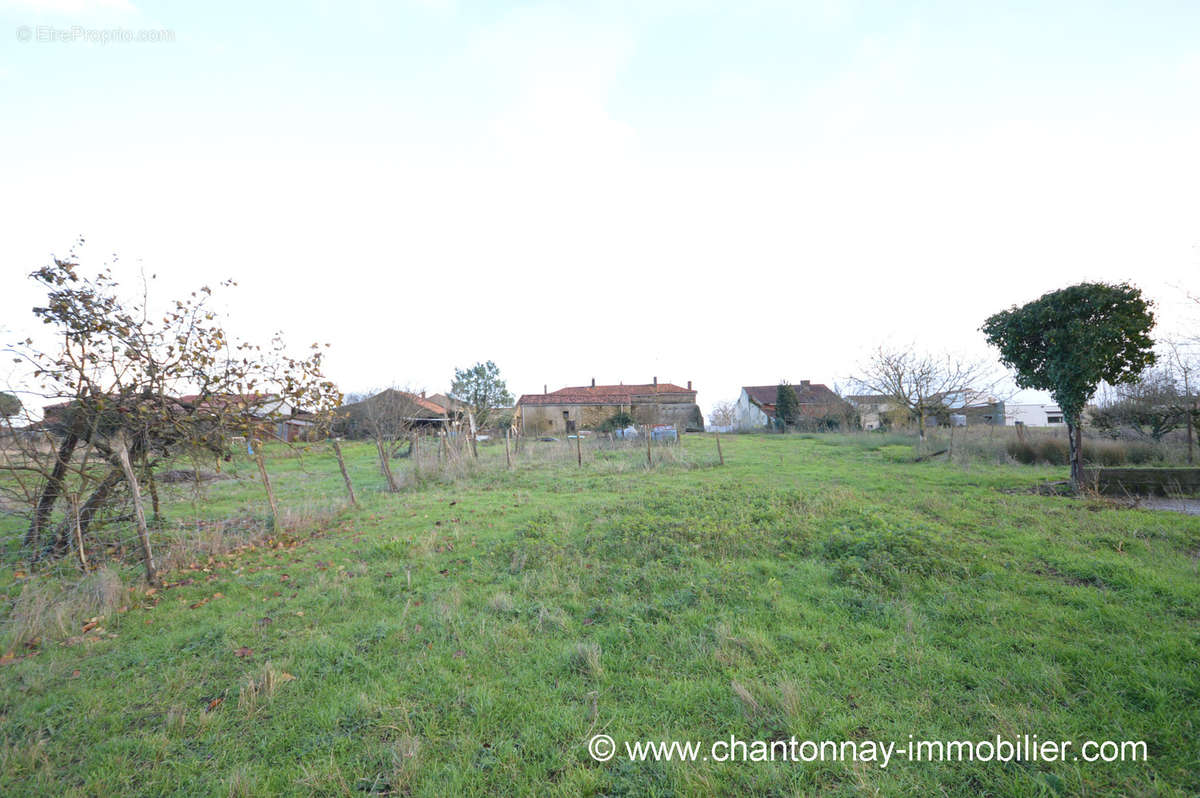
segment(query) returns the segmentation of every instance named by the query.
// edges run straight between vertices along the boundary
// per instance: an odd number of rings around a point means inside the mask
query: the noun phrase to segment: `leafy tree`
[[[15,394],[4,392],[0,392],[0,417],[9,418],[20,414],[23,406],[19,398]]]
[[[1129,284],[1083,283],[1045,294],[1033,302],[994,314],[981,327],[989,343],[999,350],[1002,363],[1016,371],[1018,387],[1048,390],[1063,411],[1068,430],[1072,483],[1078,488],[1082,475],[1081,453],[1082,443],[1081,425],[1083,409],[1103,380],[1115,386],[1135,382],[1143,370],[1156,362],[1150,333],[1155,321],[1150,305],[1139,289]]]
[[[776,422],[782,429],[794,425],[799,415],[799,401],[794,389],[790,384],[785,381],[778,385],[775,404],[776,412]]]
[[[490,361],[478,363],[467,369],[456,369],[451,389],[452,396],[471,405],[477,426],[486,428],[492,409],[510,405],[514,401],[494,361]]]
[[[635,421],[632,415],[625,411],[618,411],[599,425],[598,431],[603,432],[611,432],[618,429],[623,429],[633,425]]]

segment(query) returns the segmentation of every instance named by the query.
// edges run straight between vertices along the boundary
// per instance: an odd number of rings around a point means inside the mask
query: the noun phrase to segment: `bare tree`
[[[722,401],[715,403],[710,413],[709,420],[710,424],[716,427],[728,428],[733,426],[736,422],[736,403],[729,401]]]
[[[1099,403],[1092,417],[1095,427],[1117,437],[1124,430],[1131,430],[1140,436],[1158,442],[1185,423],[1187,415],[1184,394],[1179,378],[1169,358],[1163,357],[1164,366],[1147,369],[1133,382],[1111,387],[1106,400]]]
[[[924,439],[927,419],[943,414],[955,400],[969,400],[994,389],[996,381],[987,365],[945,353],[937,354],[917,351],[911,348],[895,349],[881,345],[867,359],[851,379],[863,392],[887,397],[906,412],[918,425],[920,437]]]
[[[1177,379],[1178,409],[1186,430],[1187,450],[1187,459],[1189,464],[1194,463],[1194,446],[1195,430],[1200,424],[1200,408],[1196,405],[1197,376],[1200,372],[1200,352],[1196,352],[1199,341],[1191,340],[1168,339],[1164,344],[1167,351],[1166,360]]]
[[[438,422],[439,413],[415,391],[390,386],[355,404],[344,406],[340,411],[346,427],[354,436],[370,438],[375,443],[381,472],[385,478],[389,492],[399,492],[400,486],[390,465],[393,459],[410,455],[417,440],[414,433],[418,427]]]

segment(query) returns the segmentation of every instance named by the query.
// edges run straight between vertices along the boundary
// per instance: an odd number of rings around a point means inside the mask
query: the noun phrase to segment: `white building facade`
[[[735,417],[735,427],[739,430],[748,430],[765,428],[770,424],[770,418],[751,399],[747,391],[743,388],[736,404]]]
[[[1004,407],[1005,415],[1004,425],[1009,426],[1022,425],[1030,427],[1065,427],[1065,421],[1062,410],[1055,404],[1019,404],[1005,403]]]

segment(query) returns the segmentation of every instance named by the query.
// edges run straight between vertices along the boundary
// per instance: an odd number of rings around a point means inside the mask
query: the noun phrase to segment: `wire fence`
[[[708,467],[721,463],[716,446],[688,447],[674,441],[623,440],[600,434],[548,439],[509,437],[471,440],[466,436],[414,435],[400,441],[321,441],[299,444],[274,443],[229,453],[225,458],[180,456],[137,475],[148,535],[140,536],[133,490],[120,479],[108,487],[102,509],[93,514],[80,532],[89,500],[114,470],[104,461],[84,462],[78,454],[65,470],[61,494],[37,539],[31,539],[30,526],[45,484],[27,460],[53,456],[54,441],[41,440],[35,453],[26,444],[0,448],[0,605],[0,657],[21,655],[47,636],[65,640],[71,628],[66,618],[101,617],[129,600],[130,594],[157,588],[146,583],[144,564],[148,550],[165,588],[251,546],[282,546],[320,531],[356,504],[387,502],[386,495],[413,493],[441,485],[552,480],[574,474],[605,475],[651,469]]]

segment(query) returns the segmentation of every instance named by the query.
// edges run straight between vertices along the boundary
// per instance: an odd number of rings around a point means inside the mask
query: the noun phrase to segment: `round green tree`
[[[1081,477],[1081,423],[1083,410],[1101,381],[1114,385],[1132,382],[1156,360],[1150,333],[1155,321],[1149,302],[1142,295],[1141,290],[1129,284],[1083,283],[1045,294],[1033,302],[992,315],[981,328],[989,343],[999,350],[1002,363],[1015,370],[1018,387],[1049,391],[1063,412],[1068,429],[1072,483],[1078,488]]]

